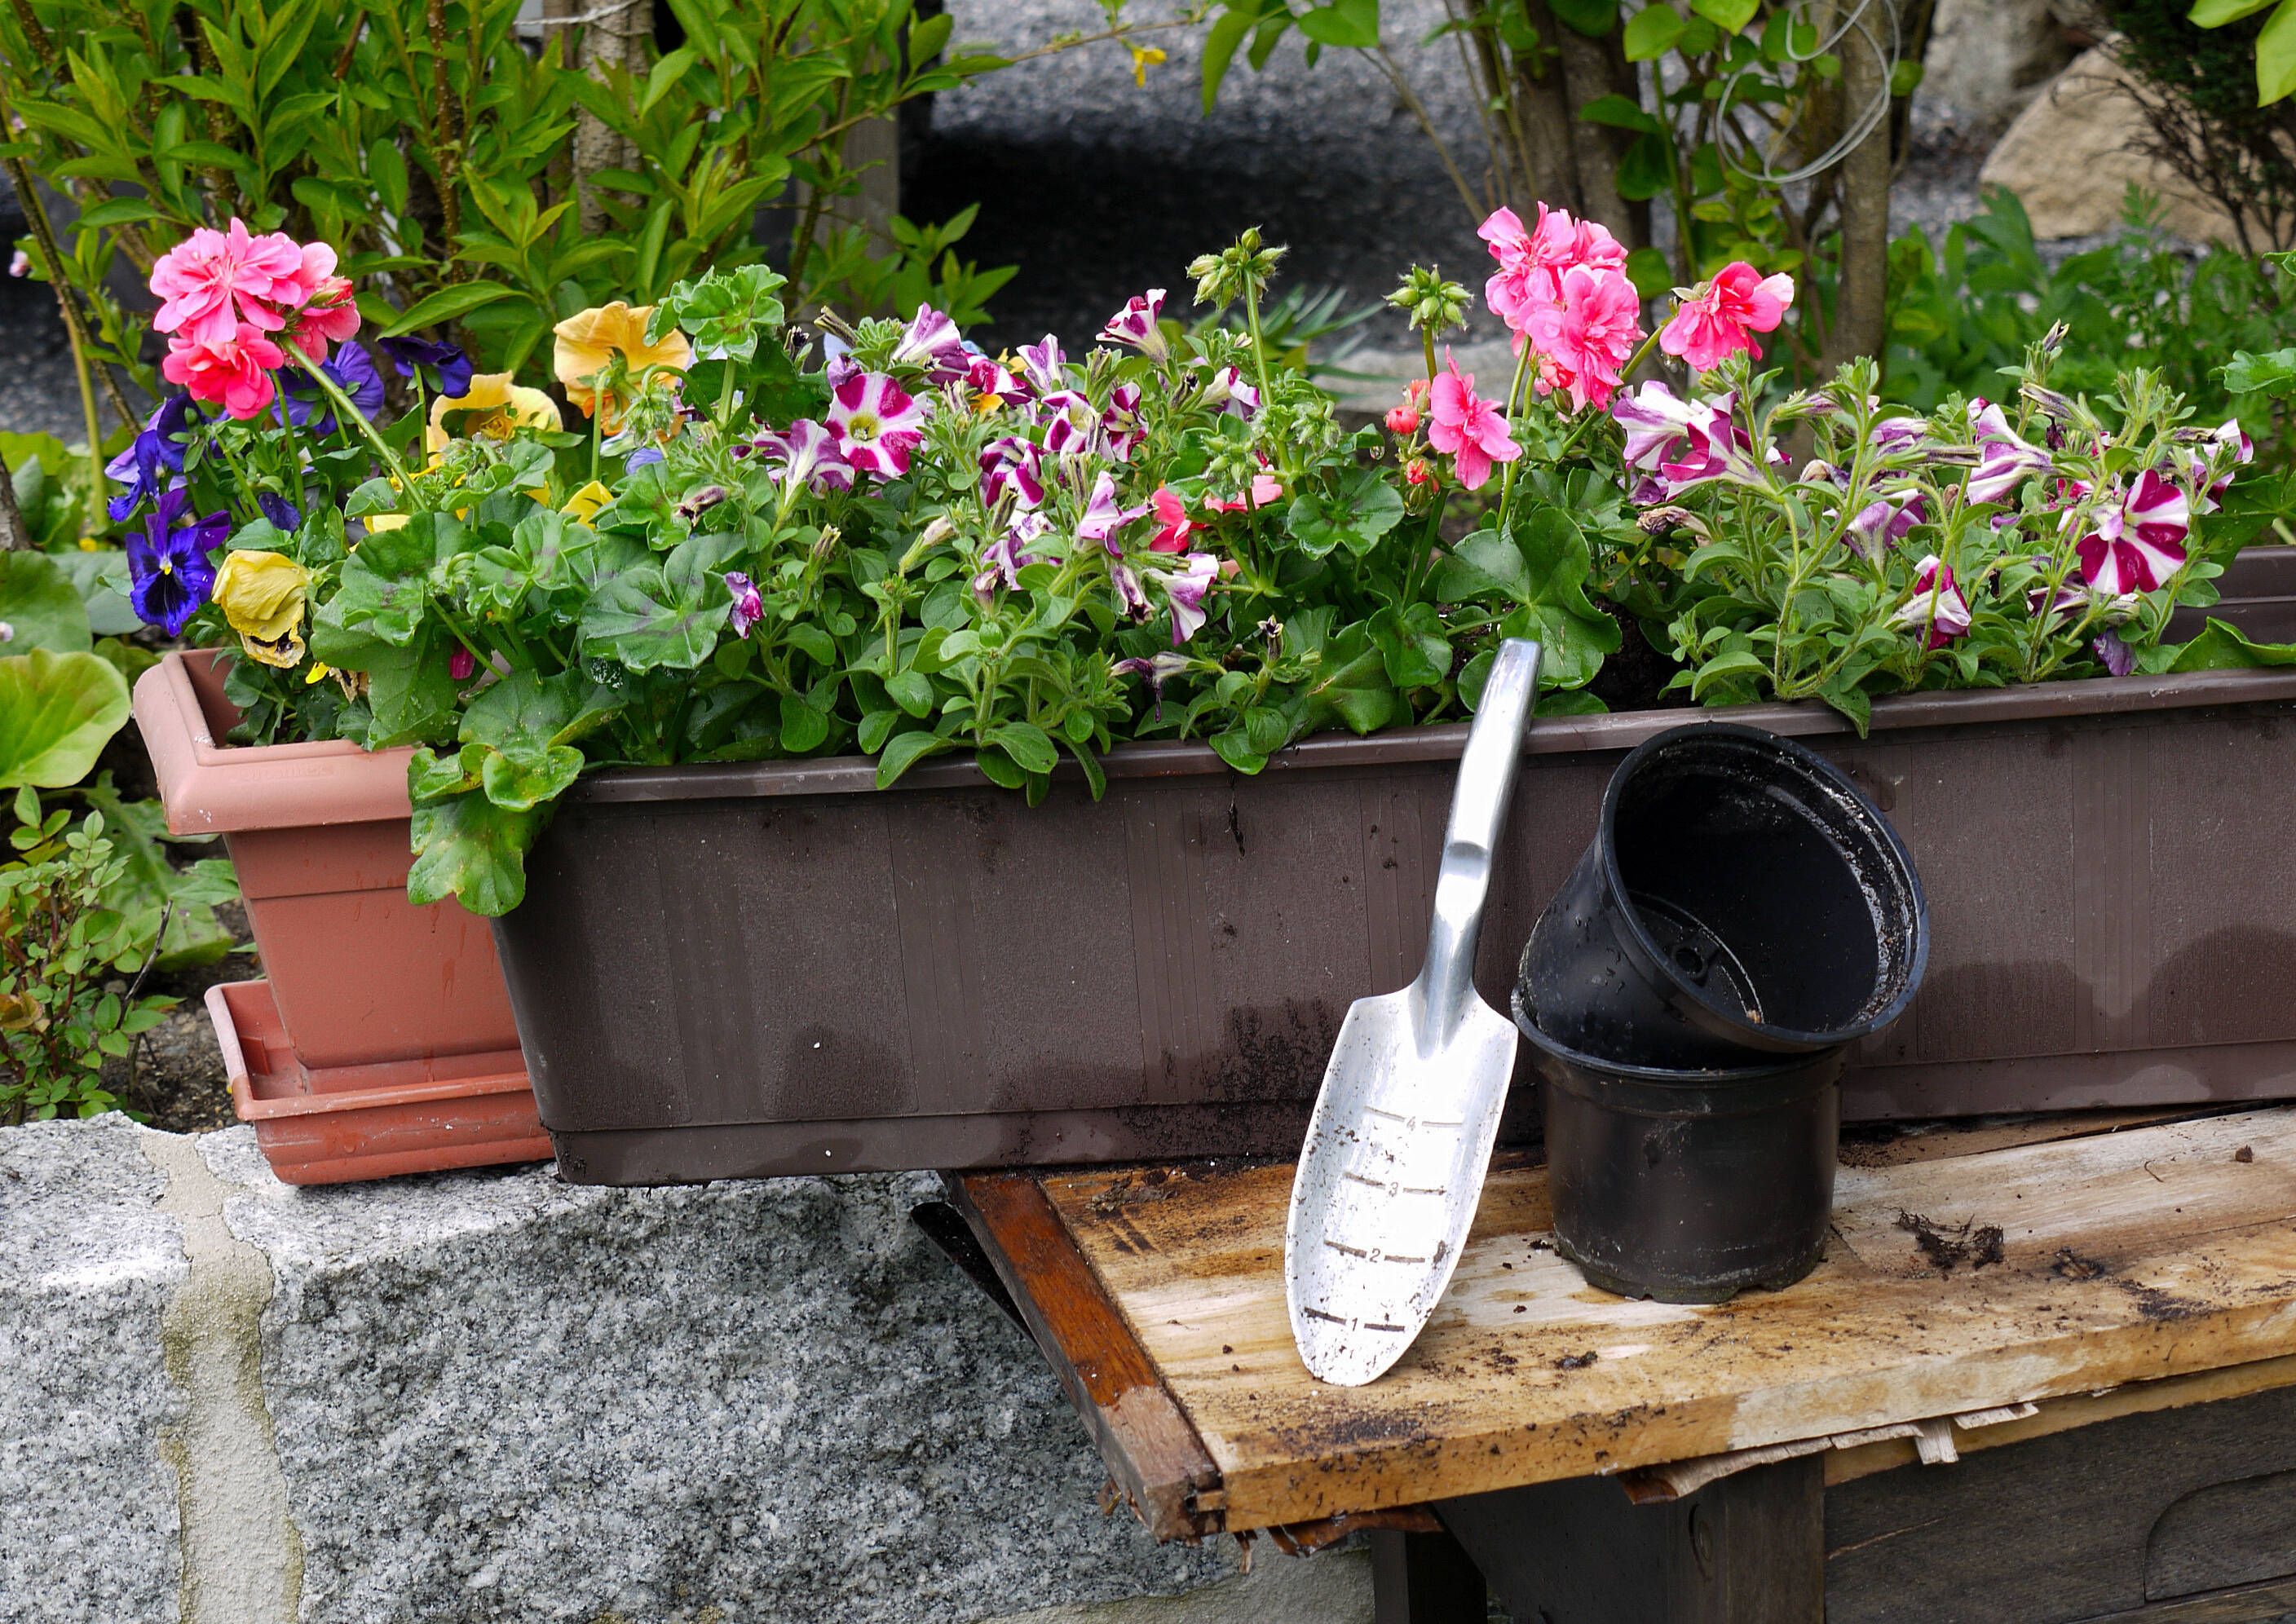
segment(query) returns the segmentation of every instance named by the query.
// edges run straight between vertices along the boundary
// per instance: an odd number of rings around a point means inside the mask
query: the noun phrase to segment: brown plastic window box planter
[[[487,924],[452,903],[416,908],[404,891],[411,860],[406,750],[368,752],[346,741],[239,747],[220,742],[238,715],[223,696],[221,655],[172,652],[136,682],[134,713],[153,763],[171,832],[219,833],[235,867],[265,974],[259,1076],[315,1103],[297,1106],[299,1117],[332,1110],[353,1113],[325,1130],[336,1138],[335,1163],[357,1166],[357,1136],[376,1120],[345,1095],[393,1079],[490,1079],[477,1116],[498,1128],[503,1078],[512,1078],[511,1102],[529,1112],[529,1128],[481,1156],[453,1118],[450,1087],[425,1105],[439,1155],[424,1162],[405,1121],[391,1135],[390,1172],[546,1157],[533,1126],[513,1016]],[[242,1120],[263,1092],[234,1085]],[[276,1160],[277,1133],[260,1134],[266,1152]],[[217,1035],[231,1047],[220,1014]]]
[[[577,785],[529,857],[527,902],[496,925],[539,1105],[570,1178],[640,1184],[798,1172],[1294,1152],[1340,1018],[1354,997],[1401,986],[1416,972],[1463,726],[1308,740],[1245,778],[1198,744],[1148,743],[1111,751],[1103,800],[1065,778],[1033,809],[956,760],[928,762],[882,794],[865,759],[609,772]],[[2240,670],[1907,697],[1876,703],[1868,739],[1817,705],[1745,707],[1729,718],[1798,737],[1849,770],[1906,838],[1923,875],[1935,932],[1927,982],[1907,1015],[1860,1054],[1845,1087],[1848,1112],[1866,1119],[2296,1095],[2296,849],[2284,805],[2296,773],[2296,670]],[[1503,1001],[1521,942],[1590,837],[1603,786],[1626,750],[1707,711],[1671,710],[1537,721],[1496,879],[1476,977],[1486,998]]]

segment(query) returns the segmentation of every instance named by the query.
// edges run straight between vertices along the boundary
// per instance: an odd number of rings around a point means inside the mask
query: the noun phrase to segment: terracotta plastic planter
[[[237,873],[281,1035],[275,1039],[304,1072],[324,1079],[345,1069],[464,1060],[469,1073],[495,1077],[520,1071],[517,1029],[487,924],[451,903],[416,908],[406,899],[405,882],[411,862],[406,750],[368,753],[348,741],[237,748],[217,742],[238,718],[224,695],[217,652],[172,652],[136,682],[134,706],[173,832],[220,833]],[[467,1160],[433,1161],[431,1167],[472,1165]]]
[[[239,1118],[255,1127],[258,1142],[277,1177],[290,1185],[329,1184],[493,1164],[547,1160],[553,1153],[516,1052],[382,1062],[315,1072],[299,1062],[289,1043],[267,981],[254,980],[213,986],[205,996]]]
[[[956,762],[928,763],[885,794],[860,759],[671,768],[603,775],[577,786],[529,858],[528,902],[496,927],[542,1116],[573,1179],[634,1183],[872,1168],[944,1167],[1293,1151],[1342,1012],[1355,997],[1404,985],[1416,970],[1463,726],[1308,741],[1245,779],[1201,746],[1157,743],[1112,751],[1103,801],[1063,781],[1034,809]],[[2296,670],[2097,680],[1882,701],[1866,741],[1819,706],[1752,706],[1726,718],[1798,738],[1847,771],[1901,835],[1922,876],[1932,928],[1927,982],[1900,1021],[1859,1047],[1843,1096],[1850,1117],[1915,1116],[2296,1094],[2296,853],[2284,804],[2296,769]],[[1592,838],[1605,786],[1625,752],[1658,732],[1713,714],[1677,710],[1537,721],[1487,917],[1478,981],[1487,1000],[1504,1000],[1530,926]]]

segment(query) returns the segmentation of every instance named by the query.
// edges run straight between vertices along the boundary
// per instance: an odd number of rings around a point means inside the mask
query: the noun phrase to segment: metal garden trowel
[[[1511,639],[1501,645],[1479,703],[1463,758],[1444,843],[1426,959],[1415,981],[1399,992],[1356,1001],[1342,1025],[1317,1098],[1294,1181],[1286,1230],[1286,1292],[1294,1339],[1312,1375],[1339,1385],[1364,1385],[1393,1366],[1415,1339],[1451,1278],[1475,1213],[1513,1070],[1518,1033],[1512,1021],[1478,997],[1471,976],[1493,858],[1513,785],[1524,725],[1532,709],[1540,652],[1536,643]]]

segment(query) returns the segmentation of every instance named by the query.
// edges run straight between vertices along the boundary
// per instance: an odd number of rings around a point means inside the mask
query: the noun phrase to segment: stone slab
[[[272,1180],[245,1129],[203,1137],[206,1162],[234,1191],[224,1210],[233,1233],[266,1254],[276,1281],[261,1327],[266,1398],[299,1544],[305,1621],[645,1620],[645,1624],[951,1624],[1201,1587],[1233,1571],[1230,1549],[1158,1548],[1128,1516],[1095,1509],[1103,1468],[1031,1345],[914,1230],[906,1212],[939,1188],[922,1176],[800,1179],[637,1191],[563,1185],[548,1169],[489,1171],[298,1191]]]
[[[155,1209],[164,1181],[138,1148],[139,1129],[121,1116],[85,1122],[39,1123],[0,1130],[0,1620],[12,1624],[132,1624],[176,1619],[179,1579],[176,1492],[165,1436],[181,1419],[181,1401],[168,1376],[161,1316],[187,1269],[179,1226]]]

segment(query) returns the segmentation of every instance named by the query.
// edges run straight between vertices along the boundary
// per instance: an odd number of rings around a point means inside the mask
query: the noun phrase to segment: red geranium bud
[[[451,652],[449,659],[449,676],[456,683],[467,681],[476,673],[476,658],[466,649],[458,647]]]

